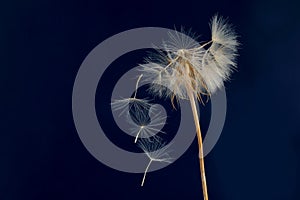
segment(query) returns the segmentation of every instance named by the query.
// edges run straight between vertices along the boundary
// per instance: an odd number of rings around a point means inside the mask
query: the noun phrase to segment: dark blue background
[[[252,1],[184,1],[156,2],[152,1],[128,2],[107,1],[35,0],[21,1],[14,0],[0,3],[1,99],[0,180],[0,200],[57,199],[202,199],[202,193],[198,165],[196,141],[180,159],[167,168],[149,174],[145,187],[139,187],[142,175],[119,172],[105,166],[92,157],[81,143],[73,124],[71,105],[72,89],[76,74],[82,61],[93,48],[107,38],[119,32],[138,27],[153,26],[171,28],[183,26],[203,35],[204,39],[209,37],[208,21],[216,13],[228,17],[238,31],[242,45],[238,62],[239,71],[233,75],[231,82],[226,84],[228,105],[226,123],[220,139],[216,146],[206,159],[207,175],[210,199],[227,200],[295,200],[300,199],[300,112],[299,47],[300,43],[299,8],[297,1],[256,0]]]

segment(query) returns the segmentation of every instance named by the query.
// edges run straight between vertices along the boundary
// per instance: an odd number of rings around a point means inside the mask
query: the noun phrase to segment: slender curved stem
[[[203,148],[202,137],[201,132],[199,119],[197,110],[196,105],[195,99],[193,93],[189,90],[188,89],[188,94],[190,101],[191,106],[193,114],[193,116],[196,128],[198,143],[199,152],[200,170],[202,185],[203,194],[204,200],[208,200],[208,196],[206,179],[205,170],[204,159]]]
[[[134,143],[136,143],[138,139],[139,135],[144,127],[142,126],[138,132],[135,138]]]
[[[144,174],[141,185],[142,187],[144,184],[144,183],[146,176],[148,170],[153,160],[151,158],[145,170]]]

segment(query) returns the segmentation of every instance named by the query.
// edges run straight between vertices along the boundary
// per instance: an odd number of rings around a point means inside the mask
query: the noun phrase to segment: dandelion
[[[144,172],[143,178],[142,181],[141,186],[143,186],[145,181],[146,175],[149,169],[152,162],[161,162],[172,163],[172,159],[170,156],[166,146],[165,147],[165,143],[160,142],[162,141],[157,141],[153,142],[146,139],[140,139],[138,143],[139,146],[144,152],[149,159],[150,160]]]
[[[170,40],[165,42],[163,50],[165,53],[163,56],[160,50],[157,63],[147,59],[147,64],[140,64],[141,70],[147,80],[152,80],[151,92],[160,96],[170,97],[173,105],[173,100],[176,98],[189,100],[191,107],[195,124],[198,142],[199,152],[200,170],[202,185],[204,199],[208,200],[208,196],[204,164],[202,138],[198,114],[196,106],[196,101],[198,100],[203,103],[202,96],[206,96],[208,98],[219,89],[224,86],[224,81],[229,80],[230,75],[236,67],[235,59],[237,55],[237,50],[238,44],[237,37],[230,24],[222,18],[216,15],[212,19],[210,26],[212,34],[211,40],[203,44],[200,44],[189,37],[178,33],[170,36]],[[165,90],[166,86],[169,90]]]

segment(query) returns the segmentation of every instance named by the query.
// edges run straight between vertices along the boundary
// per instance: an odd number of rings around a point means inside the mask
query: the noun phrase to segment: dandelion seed
[[[212,19],[210,24],[212,35],[212,40],[213,42],[221,44],[231,49],[236,49],[236,48],[239,44],[239,42],[237,40],[237,36],[231,24],[227,23],[227,20],[222,17],[215,15]]]
[[[127,111],[134,110],[150,110],[148,109],[152,106],[151,105],[147,99],[140,99],[136,97],[137,95],[137,93],[138,85],[143,75],[142,73],[138,78],[136,84],[135,92],[133,97],[131,98],[125,98],[117,100],[114,100],[111,104],[112,108],[114,111],[118,111],[120,112],[119,116],[123,115],[125,113],[129,114],[129,112]]]
[[[161,162],[172,163],[172,159],[169,154],[168,147],[164,145],[166,144],[159,141],[157,141],[153,142],[146,139],[143,139],[138,142],[138,145],[144,152],[149,159],[150,160],[145,170],[142,181],[141,186],[143,186],[145,181],[146,175],[152,162]]]
[[[152,137],[155,141],[159,142],[160,138],[157,135],[157,133],[166,133],[162,131],[161,130],[161,126],[162,126],[166,124],[166,117],[162,116],[160,112],[156,114],[152,114],[155,112],[151,110],[150,111],[150,116],[148,115],[142,114],[138,114],[137,117],[135,112],[134,114],[136,119],[132,120],[128,120],[131,125],[132,125],[131,132],[131,133],[136,135],[135,138],[134,143],[136,143],[139,137],[140,138],[148,138]]]

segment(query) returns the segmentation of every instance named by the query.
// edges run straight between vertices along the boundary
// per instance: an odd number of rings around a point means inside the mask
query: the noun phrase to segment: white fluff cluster
[[[209,96],[224,86],[224,81],[228,80],[232,71],[236,66],[235,59],[237,55],[237,48],[239,44],[235,33],[231,26],[222,17],[214,16],[210,24],[212,33],[211,40],[204,44],[200,44],[190,37],[177,31],[176,34],[170,35],[170,40],[164,42],[164,47],[155,61],[147,60],[147,63],[140,65],[140,69],[147,80],[151,80],[153,84],[151,88],[152,92],[159,95],[174,98],[174,96],[184,99],[189,99],[189,91],[198,98],[202,94]]]

